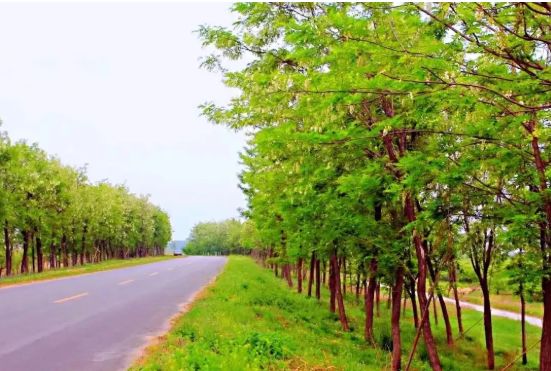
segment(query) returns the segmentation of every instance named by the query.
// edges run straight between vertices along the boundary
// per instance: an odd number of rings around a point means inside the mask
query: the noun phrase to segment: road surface
[[[126,268],[19,286],[0,288],[0,371],[58,371],[119,370],[127,368],[152,336],[158,335],[168,329],[169,319],[180,311],[180,305],[184,304],[219,272],[227,260],[222,257],[187,257]]]

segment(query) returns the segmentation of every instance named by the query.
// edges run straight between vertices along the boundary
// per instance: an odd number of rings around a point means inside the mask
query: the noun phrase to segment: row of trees
[[[35,145],[29,145],[24,142],[12,143],[5,133],[0,138],[0,219],[2,226],[4,248],[0,253],[0,274],[10,275],[18,273],[41,272],[46,269],[72,266],[114,258],[138,257],[163,254],[166,245],[171,237],[171,227],[168,215],[144,196],[134,196],[123,186],[113,186],[106,182],[92,184],[87,180],[85,170],[64,165],[56,158],[50,156]],[[19,264],[14,266],[16,256]]]
[[[252,247],[250,238],[254,235],[254,231],[250,222],[243,223],[236,219],[229,219],[219,222],[205,222],[196,224],[191,231],[188,241],[185,247],[186,254],[191,255],[218,255],[241,254],[246,254],[250,253]]]
[[[205,46],[214,47],[215,53],[204,59],[204,67],[223,72],[226,85],[241,91],[227,106],[203,105],[203,113],[213,122],[249,131],[251,138],[242,159],[246,169],[240,179],[250,205],[245,213],[255,228],[255,254],[276,264],[292,286],[291,267],[297,267],[299,283],[305,262],[310,261],[309,292],[314,280],[319,294],[320,263],[329,266],[330,310],[337,311],[344,331],[349,330],[342,293],[342,273],[354,273],[365,288],[365,339],[373,344],[373,307],[375,291],[380,281],[392,288],[392,370],[401,369],[400,296],[405,289],[414,307],[415,321],[426,346],[429,362],[434,371],[442,368],[428,315],[432,299],[439,301],[443,313],[448,345],[453,345],[453,335],[442,293],[442,279],[447,279],[455,294],[458,328],[462,334],[461,311],[457,298],[458,258],[468,256],[483,293],[487,367],[494,368],[489,272],[494,261],[501,256],[514,257],[518,288],[522,299],[526,279],[536,277],[542,284],[544,311],[540,356],[541,370],[551,370],[551,203],[549,155],[551,128],[551,6],[546,3],[440,3],[436,4],[242,3],[232,6],[239,19],[234,28],[202,27],[199,31]],[[225,69],[225,60],[245,59],[246,67],[235,71]]]

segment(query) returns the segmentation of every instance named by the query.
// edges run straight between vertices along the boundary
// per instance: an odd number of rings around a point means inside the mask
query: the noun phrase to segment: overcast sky
[[[237,209],[246,203],[237,185],[239,166],[238,153],[245,144],[245,136],[211,124],[199,115],[198,105],[206,101],[226,102],[233,93],[223,86],[219,75],[199,69],[199,58],[206,54],[194,32],[200,24],[230,25],[234,18],[228,10],[230,4],[208,3],[148,3],[90,4],[82,3],[34,4],[0,3],[0,117],[3,123],[0,129],[6,131],[13,140],[25,139],[58,156],[64,163],[79,166],[87,164],[91,181],[107,179],[115,183],[125,183],[134,193],[151,195],[151,200],[170,213],[175,239],[185,239],[196,221],[217,220],[238,215]]]

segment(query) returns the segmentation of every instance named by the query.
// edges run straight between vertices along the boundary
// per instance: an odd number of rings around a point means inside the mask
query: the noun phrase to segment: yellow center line
[[[136,281],[133,279],[129,279],[118,283],[118,285],[125,285],[127,284]]]
[[[149,275],[150,276],[154,276],[160,274],[158,272],[154,272]]]
[[[74,300],[88,295],[88,293],[86,292],[72,296],[68,297],[54,301],[54,303],[59,304],[72,300]]]

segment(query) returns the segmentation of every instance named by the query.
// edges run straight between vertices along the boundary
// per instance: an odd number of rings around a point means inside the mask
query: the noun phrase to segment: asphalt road
[[[0,371],[56,371],[119,370],[127,368],[152,336],[156,336],[168,329],[170,318],[180,311],[181,305],[185,303],[220,271],[227,259],[221,257],[187,257],[138,266],[31,284],[0,289]]]

